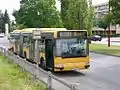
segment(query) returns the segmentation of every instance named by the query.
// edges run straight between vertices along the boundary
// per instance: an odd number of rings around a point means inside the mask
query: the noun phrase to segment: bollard
[[[13,52],[12,54],[12,58],[11,58],[13,63],[15,63],[16,57]]]
[[[3,51],[4,55],[4,59],[6,55],[6,50],[4,49],[3,48],[4,52]]]
[[[15,59],[15,56],[13,52],[12,55],[12,59],[11,57],[12,61],[13,63]]]
[[[0,52],[2,52],[1,46],[0,48]]]
[[[47,83],[48,87],[47,86],[48,90],[52,90],[52,81],[51,72],[48,72],[48,79]]]
[[[22,69],[24,73],[25,70],[25,60],[27,59],[23,59],[22,63],[23,61],[23,64]]]
[[[71,86],[70,90],[77,90],[76,87],[76,85],[75,84],[71,84]]]
[[[19,62],[21,61],[19,61],[20,59],[20,58],[17,54],[17,60],[18,60],[17,64],[20,66]]]
[[[3,53],[3,48],[1,47],[0,47],[2,55]]]
[[[70,90],[75,90],[75,88],[73,84],[71,84],[71,86]]]

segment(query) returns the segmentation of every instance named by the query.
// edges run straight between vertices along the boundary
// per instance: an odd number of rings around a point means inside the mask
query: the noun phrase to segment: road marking
[[[101,63],[101,61],[97,61],[91,60],[91,62]]]

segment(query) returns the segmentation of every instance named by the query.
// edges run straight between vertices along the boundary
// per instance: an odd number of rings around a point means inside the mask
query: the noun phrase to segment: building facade
[[[98,4],[99,5],[94,5],[95,10],[96,18],[103,18],[109,11],[109,3],[107,1],[106,3]]]
[[[102,18],[107,14],[109,13],[109,4],[107,1],[106,3],[98,4],[99,5],[94,5],[96,17],[96,20],[98,18]],[[119,34],[120,34],[120,25],[116,25],[116,27],[111,25],[110,30],[111,30],[111,34],[116,34],[114,33]],[[94,28],[93,30],[93,34],[94,33],[100,34],[99,33],[103,34],[104,32],[104,30],[97,27],[98,28]],[[108,27],[107,30],[108,32]]]

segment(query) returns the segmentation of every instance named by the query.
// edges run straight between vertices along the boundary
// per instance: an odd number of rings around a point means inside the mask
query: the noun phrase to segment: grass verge
[[[120,56],[120,46],[115,46],[111,45],[111,47],[106,46],[108,45],[102,44],[93,44],[93,42],[90,46],[90,51],[104,54],[116,56]]]
[[[11,63],[9,60],[5,59],[1,56],[0,57],[0,90],[45,90],[46,87],[43,83],[36,81],[33,80],[31,75],[29,73],[25,72],[24,72],[19,68],[20,67],[16,65]]]

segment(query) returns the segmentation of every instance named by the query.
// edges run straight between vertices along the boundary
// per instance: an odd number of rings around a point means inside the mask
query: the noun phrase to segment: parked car
[[[102,37],[98,35],[93,35],[91,38],[92,41],[101,41],[102,39]]]
[[[2,32],[0,35],[0,38],[4,38],[4,34]]]

